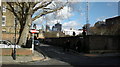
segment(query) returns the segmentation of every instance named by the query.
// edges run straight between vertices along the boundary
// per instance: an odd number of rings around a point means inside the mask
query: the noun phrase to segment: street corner
[[[33,56],[32,59],[34,61],[43,60],[44,58],[43,57],[39,57]]]
[[[40,53],[36,51],[34,51],[34,54],[32,56],[32,61],[36,61],[45,59],[45,57]]]

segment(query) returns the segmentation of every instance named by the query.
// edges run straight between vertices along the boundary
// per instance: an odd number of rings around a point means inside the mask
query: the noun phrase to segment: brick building
[[[4,40],[8,40],[12,42],[13,44],[15,41],[15,20],[17,24],[16,31],[17,35],[16,33],[18,39],[19,33],[18,35],[20,27],[20,26],[17,20],[13,14],[12,15],[12,11],[11,13],[10,11],[6,9],[8,7],[6,3],[4,2],[2,2],[2,39]]]
[[[106,19],[104,20],[106,21],[99,21],[95,23],[94,27],[91,28],[91,32],[95,35],[120,35],[120,16],[115,16],[117,17],[113,17]]]
[[[6,9],[8,7],[4,1],[2,4],[2,32],[5,33],[15,33],[15,23],[16,19],[14,15],[13,15],[11,11],[10,13],[10,11]],[[19,25],[17,21],[17,34],[19,31]]]
[[[111,27],[116,24],[120,24],[120,16],[115,16],[117,17],[114,17],[106,19],[106,25],[109,27]]]

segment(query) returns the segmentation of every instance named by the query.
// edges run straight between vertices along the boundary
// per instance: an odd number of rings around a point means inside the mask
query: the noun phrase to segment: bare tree
[[[53,2],[53,0],[47,0],[49,1],[45,0],[46,1],[42,0],[39,2],[6,2],[6,3],[8,6],[8,8],[5,8],[12,12],[19,22],[20,26],[19,37],[17,43],[17,44],[21,45],[25,45],[26,44],[27,36],[29,32],[30,26],[31,28],[32,21],[34,21],[39,18],[43,16],[44,15],[57,11],[63,9],[63,8],[65,5],[66,4],[55,7],[57,6],[51,2]],[[39,11],[41,12],[33,17],[31,16],[35,15],[33,14],[39,10],[43,10],[41,11]],[[48,7],[50,5],[53,4],[54,6],[54,8]],[[19,8],[16,10],[15,6]]]

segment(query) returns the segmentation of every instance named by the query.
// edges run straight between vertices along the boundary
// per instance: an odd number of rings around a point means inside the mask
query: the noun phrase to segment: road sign
[[[29,31],[32,33],[38,33],[40,32],[35,29],[33,29]]]
[[[40,32],[35,29],[31,29],[30,31],[32,34],[32,53],[34,53],[34,35],[35,33],[39,33]]]

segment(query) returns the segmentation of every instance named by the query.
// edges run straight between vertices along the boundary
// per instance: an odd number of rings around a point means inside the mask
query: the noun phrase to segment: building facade
[[[5,8],[8,8],[7,4],[4,2],[2,2],[2,40],[8,40],[12,42],[13,43],[15,43],[15,21],[17,23],[16,30],[16,34],[17,32],[16,37],[17,38],[19,37],[19,33],[18,35],[20,29],[20,25],[15,17],[12,13],[13,12],[11,12]],[[15,7],[15,6],[14,5],[14,7]]]
[[[117,17],[112,17],[104,20],[106,21],[102,22],[104,21],[100,21],[96,22],[93,28],[91,28],[91,31],[93,31],[93,34],[96,35],[120,35],[120,16],[115,16]]]
[[[82,34],[83,30],[82,29],[80,30],[69,29],[68,31],[68,29],[64,29],[63,32],[65,35],[74,36]]]
[[[15,33],[15,20],[17,24],[17,34],[19,31],[19,24],[17,20],[13,14],[12,15],[12,11],[11,13],[10,11],[6,9],[8,7],[6,3],[4,1],[2,4],[2,32],[5,33]]]

